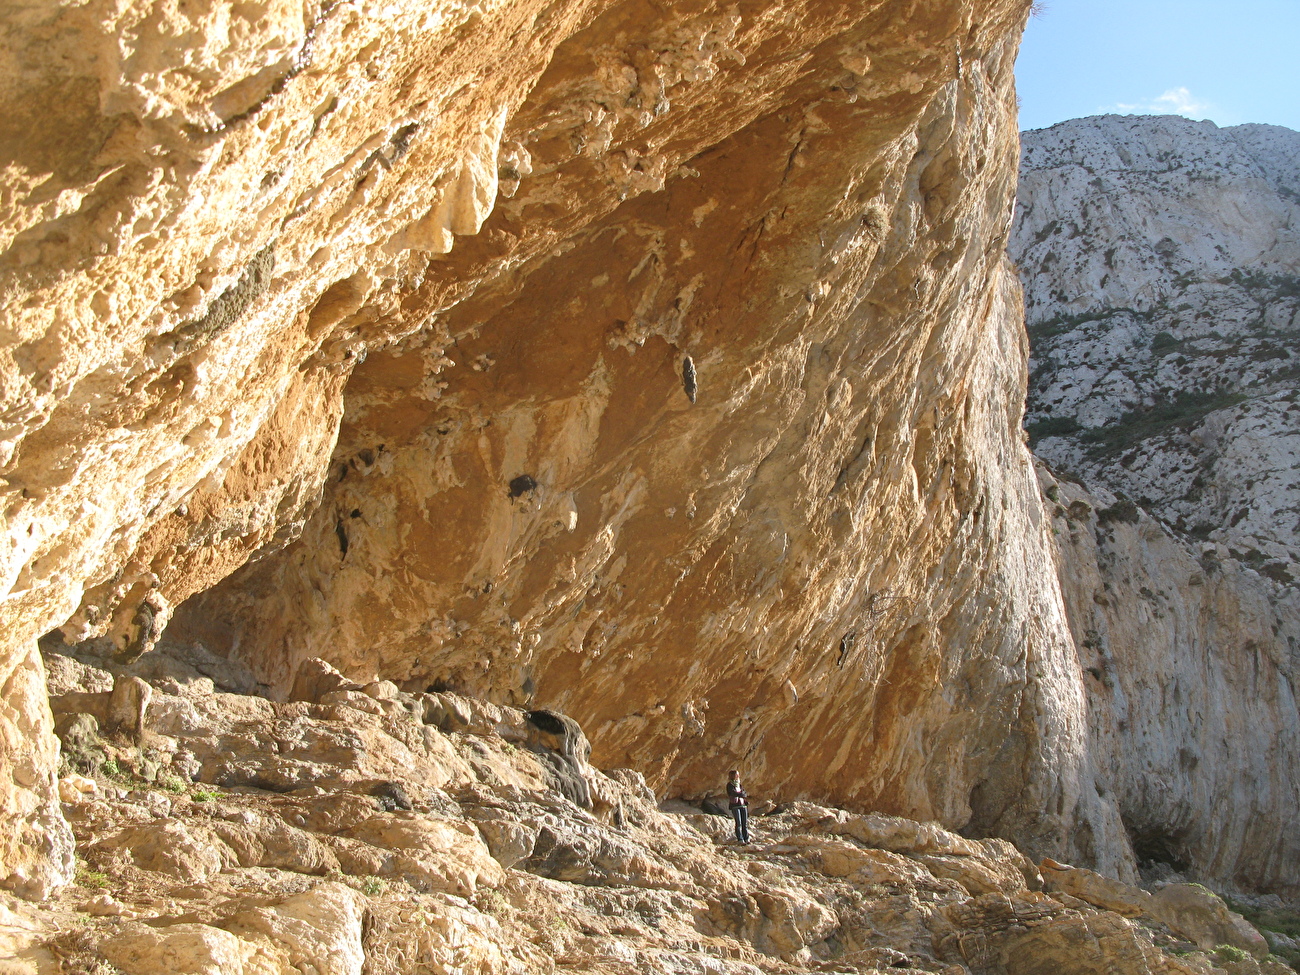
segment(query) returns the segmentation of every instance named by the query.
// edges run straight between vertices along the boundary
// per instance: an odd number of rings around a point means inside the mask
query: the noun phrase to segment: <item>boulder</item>
[[[905,881],[923,884],[931,878],[926,868],[913,859],[886,851],[860,848],[844,842],[829,841],[820,846],[820,868],[827,876],[850,878],[859,883],[870,884]]]
[[[249,964],[260,952],[256,946],[227,931],[206,924],[194,923],[180,923],[157,929],[140,924],[132,925],[128,931],[103,943],[99,949],[105,958],[123,972],[135,975],[250,975],[254,972],[267,975],[281,970],[267,965]]]
[[[98,841],[93,848],[100,851],[125,850],[138,868],[157,872],[186,883],[202,883],[221,870],[231,852],[211,836],[175,819],[164,819],[151,823],[125,828]]]
[[[872,813],[865,815],[854,815],[828,825],[828,831],[840,835],[848,835],[871,847],[907,854],[938,854],[962,856],[978,856],[983,851],[979,844],[944,829],[936,823],[915,821],[903,818]]]
[[[233,852],[240,865],[279,868],[299,873],[320,875],[339,867],[335,856],[317,837],[274,816],[245,812],[231,820],[214,822],[212,830]]]
[[[1257,958],[1265,958],[1269,953],[1269,945],[1263,936],[1240,915],[1230,910],[1220,897],[1199,884],[1166,884],[1150,897],[1148,912],[1178,934],[1194,942],[1203,950],[1211,950],[1216,946],[1225,944],[1245,951]]]
[[[228,929],[245,937],[259,935],[270,940],[288,957],[289,971],[322,975],[361,975],[366,958],[363,943],[364,897],[342,884],[330,882],[271,906],[255,908],[237,915],[224,923]]]
[[[401,812],[374,816],[350,828],[345,835],[384,852],[382,873],[406,877],[418,885],[463,896],[473,895],[480,886],[497,887],[505,880],[504,872],[472,825],[467,823],[429,818],[417,814]],[[347,869],[344,856],[340,855],[340,863]]]
[[[326,694],[333,692],[361,690],[361,686],[345,678],[337,669],[321,658],[313,657],[303,661],[297,669],[289,695],[289,700],[312,702],[320,702]]]
[[[1016,864],[1003,861],[992,861],[981,857],[938,854],[928,854],[917,857],[936,878],[952,880],[958,883],[973,896],[994,893],[1009,894],[1026,890],[1025,878]]]
[[[106,728],[111,731],[117,731],[132,737],[138,737],[145,728],[146,715],[153,693],[153,688],[140,677],[116,676],[109,701]]]
[[[94,780],[82,775],[71,774],[62,777],[59,781],[58,788],[61,801],[67,803],[78,804],[94,799],[98,788]]]
[[[1097,907],[1114,912],[1126,917],[1137,917],[1151,909],[1151,896],[1147,891],[1104,876],[1094,871],[1063,864],[1049,858],[1044,858],[1039,865],[1046,890],[1068,894]]]
[[[108,759],[108,754],[99,735],[100,724],[93,714],[87,713],[78,713],[64,716],[54,725],[61,745],[60,753],[67,766],[86,774],[97,774]]]
[[[519,821],[500,810],[492,809],[475,809],[471,813],[492,857],[504,868],[509,868],[532,855],[537,837],[536,827]]]

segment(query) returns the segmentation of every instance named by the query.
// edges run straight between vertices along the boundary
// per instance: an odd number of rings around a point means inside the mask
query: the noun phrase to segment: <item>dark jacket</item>
[[[729,781],[726,788],[729,801],[729,808],[735,808],[743,806],[747,806],[747,794],[742,785],[738,782]]]

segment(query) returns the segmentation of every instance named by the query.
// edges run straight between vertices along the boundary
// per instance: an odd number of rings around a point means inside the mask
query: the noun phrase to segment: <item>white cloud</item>
[[[1210,103],[1201,101],[1195,98],[1186,86],[1174,87],[1155,98],[1142,103],[1117,103],[1113,105],[1100,107],[1099,111],[1103,113],[1138,114],[1171,114],[1200,119],[1205,118],[1212,109]]]

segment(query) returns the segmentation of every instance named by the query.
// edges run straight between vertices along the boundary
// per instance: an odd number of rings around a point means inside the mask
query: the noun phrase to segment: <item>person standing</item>
[[[737,770],[730,770],[729,775],[729,780],[727,784],[727,793],[729,801],[729,808],[734,822],[736,839],[738,843],[747,845],[750,841],[748,825],[748,800],[747,793],[742,784]]]

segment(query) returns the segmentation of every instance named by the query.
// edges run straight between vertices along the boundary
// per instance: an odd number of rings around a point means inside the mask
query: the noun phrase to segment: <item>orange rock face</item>
[[[283,689],[301,660],[322,655],[352,676],[437,683],[507,702],[559,706],[585,723],[599,764],[634,764],[661,790],[701,794],[732,764],[768,795],[821,797],[1016,836],[1035,850],[1072,854],[1073,824],[1086,822],[1104,853],[1113,819],[1090,787],[1082,693],[1030,464],[1018,430],[1026,367],[1017,288],[1004,257],[1017,160],[1012,70],[1023,0],[647,4],[541,1],[372,8],[367,2],[229,8],[216,2],[125,14],[105,3],[8,18],[0,106],[7,160],[0,266],[8,306],[2,343],[5,668],[37,675],[32,639],[56,626],[71,640],[107,636],[124,657],[147,651],[184,600],[170,631],[236,655]],[[0,781],[0,819],[34,824],[55,810],[48,764]],[[44,703],[30,693],[0,719],[6,757],[49,726]],[[0,865],[49,862],[36,824],[0,851]]]
[[[348,381],[343,424],[322,503],[297,542],[190,602],[172,632],[233,653],[285,690],[300,660],[323,655],[357,679],[386,678],[569,711],[589,730],[598,764],[639,767],[661,791],[704,795],[736,764],[765,795],[816,797],[1014,835],[1046,849],[1069,848],[1072,823],[1094,821],[1103,858],[1117,819],[1080,782],[1089,775],[1083,748],[1083,701],[1019,423],[1024,376],[1018,290],[1001,254],[1014,190],[1015,136],[1010,71],[1020,7],[835,8],[813,4],[754,19],[703,5],[645,33],[626,8],[611,12],[565,43],[503,133],[532,168],[474,236],[434,263],[404,306],[431,317],[421,332],[369,356]]]

